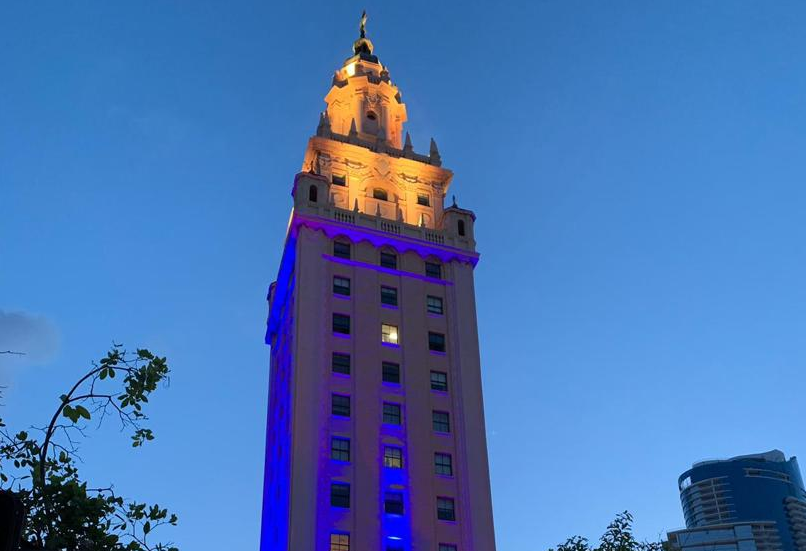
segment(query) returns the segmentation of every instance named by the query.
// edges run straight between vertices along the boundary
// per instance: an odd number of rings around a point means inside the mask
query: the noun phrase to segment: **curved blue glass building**
[[[701,549],[754,549],[792,551],[806,551],[806,494],[796,457],[787,460],[782,451],[774,450],[766,453],[735,457],[731,459],[699,462],[679,477],[678,482],[687,530],[670,533],[670,541],[678,547],[691,551]]]

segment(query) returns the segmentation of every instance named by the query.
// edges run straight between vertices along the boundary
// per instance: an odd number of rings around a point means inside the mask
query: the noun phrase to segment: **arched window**
[[[380,200],[387,201],[388,201],[388,194],[386,190],[379,188],[374,188],[373,191],[373,198]]]
[[[316,185],[311,184],[309,188],[309,201],[313,202],[317,202],[318,194],[318,190],[316,186]]]
[[[459,219],[457,225],[458,234],[461,236],[465,236],[465,224],[464,220]]]
[[[365,115],[365,119],[363,122],[363,126],[362,131],[367,134],[375,135],[378,133],[379,125],[378,117],[376,113],[372,110],[368,110]]]

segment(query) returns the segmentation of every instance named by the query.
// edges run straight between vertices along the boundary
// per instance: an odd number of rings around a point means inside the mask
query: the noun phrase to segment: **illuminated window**
[[[350,538],[349,534],[335,533],[330,533],[330,546],[329,551],[350,551]]]
[[[427,298],[427,310],[429,313],[441,315],[443,314],[443,302],[442,298],[428,295]],[[348,281],[348,287],[349,285],[349,279]],[[349,287],[348,289],[348,295],[349,293]]]
[[[444,544],[440,543],[438,549],[438,551],[457,551],[457,546],[452,544]]]
[[[441,265],[437,263],[427,262],[425,264],[425,270],[426,276],[434,278],[441,279],[442,276],[441,271]]]
[[[396,288],[381,286],[381,302],[386,305],[393,306],[398,306],[397,290]]]
[[[398,344],[399,339],[398,330],[397,326],[392,325],[388,324],[382,324],[382,342],[394,344]]]
[[[348,375],[350,374],[350,367],[351,363],[349,354],[339,353],[334,352],[332,355],[332,372],[337,373]]]
[[[441,352],[445,352],[445,335],[440,333],[432,332],[428,332],[428,338],[429,350],[434,351]]]
[[[380,265],[387,268],[396,269],[397,267],[397,255],[393,253],[389,252],[380,252]]]
[[[433,430],[437,432],[448,433],[450,432],[450,422],[449,413],[437,411],[432,411],[432,418]]]
[[[387,201],[388,201],[388,194],[386,190],[379,188],[374,188],[373,191],[373,198],[378,200]]]
[[[436,391],[447,392],[448,388],[447,373],[443,372],[435,371],[430,371],[430,377],[431,389]]]
[[[429,206],[430,204],[429,196],[426,194],[418,194],[417,197],[417,204],[420,205],[425,206]]]
[[[449,476],[453,476],[452,461],[452,457],[450,454],[442,453],[435,453],[435,473],[439,475]]]
[[[350,318],[348,315],[333,313],[332,318],[332,331],[335,333],[346,334],[350,334]]]
[[[350,296],[351,287],[350,284],[350,279],[338,276],[333,276],[333,293],[346,296]]]
[[[350,440],[345,438],[333,437],[331,440],[331,459],[339,461],[348,462],[350,461]]]
[[[348,396],[336,394],[332,394],[332,406],[331,410],[333,415],[341,416],[346,417],[350,417],[351,412],[350,401],[350,397]]]
[[[343,175],[339,175],[333,174],[331,178],[332,184],[335,185],[342,186],[346,186],[346,177]]]
[[[333,249],[335,257],[350,259],[351,255],[351,248],[350,244],[340,241],[334,241]]]
[[[397,447],[386,446],[384,449],[384,458],[383,463],[385,467],[394,468],[403,468],[403,458],[402,449]]]
[[[403,494],[398,492],[386,492],[384,502],[384,510],[385,514],[404,515],[404,509]]]
[[[331,505],[335,507],[348,508],[350,507],[350,485],[345,483],[335,483],[335,482],[331,484],[330,499],[331,497]]]
[[[400,368],[399,364],[390,362],[382,362],[382,378],[383,382],[399,384],[400,382]]]
[[[383,423],[397,425],[401,425],[402,417],[401,412],[401,408],[399,404],[387,403],[383,403]]]
[[[465,236],[465,224],[464,220],[458,220],[457,228],[459,236]]]
[[[450,498],[443,497],[439,497],[437,500],[437,516],[439,520],[455,521],[455,506],[454,499]]]

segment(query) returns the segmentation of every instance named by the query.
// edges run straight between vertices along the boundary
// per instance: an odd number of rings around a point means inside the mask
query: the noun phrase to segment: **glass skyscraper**
[[[806,494],[796,457],[787,460],[781,451],[775,450],[766,453],[734,457],[730,459],[698,462],[679,477],[678,483],[687,529],[669,533],[669,540],[673,547],[687,551],[806,551]]]

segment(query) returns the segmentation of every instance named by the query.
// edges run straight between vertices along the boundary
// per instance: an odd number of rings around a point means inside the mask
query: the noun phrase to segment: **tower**
[[[774,450],[765,453],[697,463],[679,477],[678,483],[687,529],[668,533],[672,547],[683,551],[701,551],[704,547],[743,551],[806,551],[806,495],[796,457],[787,460],[781,451]]]
[[[365,14],[351,55],[335,73],[315,135],[308,142],[301,172],[295,176],[292,190],[293,206],[277,280],[270,286],[266,341],[271,347],[269,403],[261,551],[495,551],[482,396],[473,273],[479,257],[475,249],[473,211],[443,205],[453,174],[443,166],[434,140],[427,155],[416,153],[403,127],[408,115],[400,94],[365,34]]]

